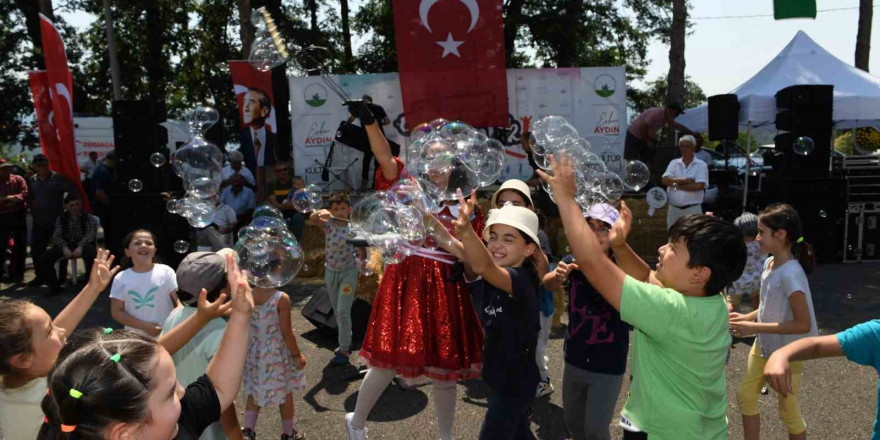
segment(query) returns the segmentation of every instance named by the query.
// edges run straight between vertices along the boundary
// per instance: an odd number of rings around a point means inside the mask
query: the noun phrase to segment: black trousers
[[[44,277],[43,279],[49,287],[57,285],[67,277],[67,260],[62,261],[57,275],[54,269],[54,264],[64,257],[63,249],[54,245],[50,250],[44,252],[40,261],[40,272]],[[85,261],[85,268],[86,278],[88,278],[95,258],[97,254],[97,249],[93,246],[83,246],[81,258]]]
[[[0,214],[0,272],[6,263],[8,247],[8,239],[12,238],[14,245],[12,249],[8,276],[14,280],[20,280],[24,277],[26,256],[27,238],[26,211],[24,210],[6,214]]]
[[[34,263],[35,274],[37,279],[45,279],[45,274],[42,273],[42,267],[39,263],[48,246],[54,232],[54,223],[50,224],[50,225],[33,223],[31,232],[31,240],[30,244],[31,248],[31,256]]]

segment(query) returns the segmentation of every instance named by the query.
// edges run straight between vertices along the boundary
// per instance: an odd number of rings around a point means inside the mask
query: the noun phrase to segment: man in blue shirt
[[[771,387],[784,395],[792,394],[790,361],[808,360],[817,358],[845,356],[848,360],[862,365],[871,366],[876,369],[880,368],[880,320],[872,320],[855,326],[835,335],[819,336],[800,339],[777,350],[772,354],[765,366],[764,373],[768,383]],[[878,422],[879,410],[873,428],[872,440],[880,440],[880,426]],[[878,403],[880,403],[880,387],[878,387]]]
[[[219,198],[220,203],[230,206],[235,212],[237,216],[237,225],[246,225],[250,222],[250,218],[255,208],[255,196],[253,191],[244,185],[245,179],[240,173],[236,172],[230,177],[231,185],[223,190]]]

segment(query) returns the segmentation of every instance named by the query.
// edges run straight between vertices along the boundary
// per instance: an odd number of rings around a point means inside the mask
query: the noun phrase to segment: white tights
[[[396,374],[394,370],[378,368],[370,368],[360,386],[352,424],[356,428],[362,429],[365,425],[367,416],[385,389],[394,378]],[[432,386],[432,391],[438,428],[441,440],[452,440],[454,415],[457,393],[455,381],[438,381],[434,380]]]

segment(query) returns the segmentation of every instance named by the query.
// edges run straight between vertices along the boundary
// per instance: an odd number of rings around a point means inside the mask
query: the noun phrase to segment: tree
[[[685,94],[685,43],[687,15],[686,0],[673,0],[673,14],[670,38],[669,63],[669,70],[667,78],[667,102],[682,102]]]
[[[648,83],[646,88],[642,90],[631,88],[627,90],[628,105],[636,115],[649,108],[664,106],[666,102],[668,86],[666,77],[659,77]],[[687,76],[685,78],[685,89],[684,96],[681,102],[684,108],[692,108],[706,102],[707,98],[701,88]]]
[[[869,71],[869,62],[870,44],[873,13],[873,0],[860,0],[859,14],[857,36],[855,54],[855,67],[865,71]]]
[[[345,73],[353,73],[354,71],[353,56],[351,44],[350,13],[348,0],[340,0],[340,12],[342,28],[342,39],[344,51],[342,66]]]
[[[373,32],[370,37],[359,49],[356,64],[359,72],[396,72],[398,69],[392,5],[390,0],[367,0],[356,14],[353,23],[354,30],[363,35]]]

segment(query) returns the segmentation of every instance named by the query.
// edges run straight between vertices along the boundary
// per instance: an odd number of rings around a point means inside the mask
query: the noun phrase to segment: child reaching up
[[[254,308],[253,299],[244,271],[239,271],[233,257],[227,257],[227,267],[232,299],[230,318],[217,354],[211,361],[205,374],[184,390],[177,380],[171,356],[159,343],[142,333],[124,330],[108,332],[94,331],[57,361],[49,375],[47,392],[42,404],[45,420],[38,435],[38,439],[155,439],[159,440],[196,439],[208,425],[218,420],[222,411],[231,406],[240,386],[249,337],[249,320]]]
[[[550,158],[554,176],[538,171],[539,175],[551,186],[568,239],[579,268],[599,294],[633,327],[631,364],[633,380],[621,417],[624,439],[727,439],[726,354],[731,340],[726,320],[727,310],[719,291],[741,275],[747,254],[741,233],[732,223],[706,215],[691,215],[677,220],[668,231],[668,243],[659,249],[659,262],[655,272],[629,248],[625,241],[632,222],[632,215],[622,202],[621,213],[609,236],[617,265],[603,253],[599,242],[574,199],[576,188],[571,157]]]
[[[539,328],[538,305],[540,285],[535,255],[538,250],[538,216],[527,208],[510,205],[491,211],[482,234],[486,246],[472,228],[470,220],[474,210],[476,196],[474,192],[466,201],[459,191],[458,219],[453,223],[460,242],[450,236],[443,240],[448,251],[463,261],[467,279],[482,278],[470,285],[470,289],[483,289],[485,301],[483,305],[486,315],[482,375],[490,390],[489,406],[479,434],[479,439],[534,439],[530,426],[529,417],[540,377],[535,357]]]
[[[817,327],[809,285],[806,274],[812,271],[814,264],[812,249],[803,239],[801,223],[797,212],[788,204],[774,204],[764,209],[758,217],[758,240],[762,251],[772,255],[765,261],[761,281],[761,299],[759,309],[748,314],[730,313],[730,328],[735,336],[757,335],[749,356],[746,374],[737,391],[737,399],[742,415],[744,436],[745,440],[758,440],[760,433],[760,416],[758,410],[758,398],[765,382],[763,372],[768,358],[779,348],[801,338],[818,335]],[[791,393],[778,395],[779,414],[792,439],[806,439],[806,425],[799,408],[799,386],[803,370],[802,362],[792,362],[791,367]]]
[[[131,266],[120,273],[114,278],[110,293],[111,303],[111,314],[114,320],[124,325],[126,329],[141,331],[156,338],[161,332],[163,324],[177,303],[176,293],[177,283],[174,270],[166,265],[156,263],[156,239],[152,232],[140,228],[128,234],[123,241],[124,254],[123,266]]]
[[[291,306],[289,297],[286,293],[270,288],[255,287],[253,291],[255,310],[251,319],[251,332],[245,364],[244,389],[247,398],[245,414],[245,425],[241,432],[247,440],[256,439],[255,426],[261,408],[271,404],[279,405],[282,423],[282,440],[301,440],[306,437],[295,429],[294,414],[293,389],[302,390],[306,385],[304,370],[306,359],[299,349],[292,327],[290,314]]]

